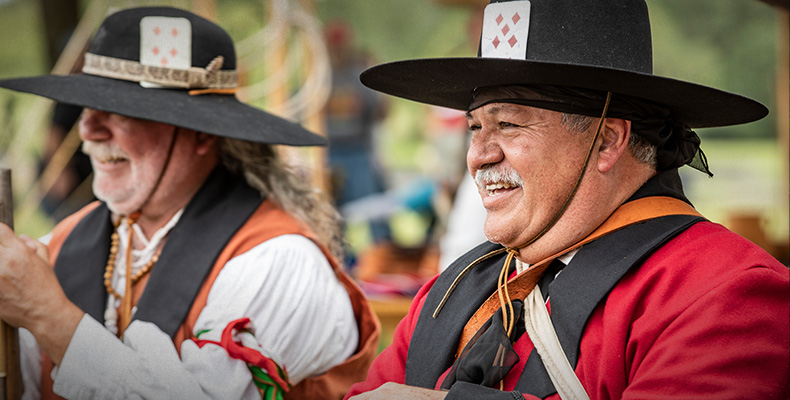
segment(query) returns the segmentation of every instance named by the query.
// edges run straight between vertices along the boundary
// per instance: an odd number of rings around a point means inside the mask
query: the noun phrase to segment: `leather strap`
[[[565,400],[591,400],[580,381],[563,350],[552,323],[539,286],[536,286],[527,297],[525,304],[525,319],[526,331],[533,343],[540,357],[553,384],[561,398]]]
[[[672,215],[688,215],[701,216],[692,206],[681,200],[670,197],[660,196],[652,196],[633,200],[622,205],[592,233],[577,243],[540,261],[507,282],[507,289],[511,298],[520,299],[525,299],[535,286],[546,269],[554,259],[608,234],[624,228],[630,225],[656,218]],[[480,328],[500,307],[499,299],[496,290],[478,309],[464,327],[455,355],[457,357],[469,341]]]

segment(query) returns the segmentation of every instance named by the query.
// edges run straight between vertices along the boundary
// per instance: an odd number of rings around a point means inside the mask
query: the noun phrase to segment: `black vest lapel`
[[[211,175],[185,209],[184,214],[170,233],[157,263],[152,270],[150,279],[137,305],[137,311],[134,318],[155,323],[159,328],[173,337],[185,318],[205,278],[211,270],[218,256],[231,238],[259,206],[262,200],[259,192],[247,185],[243,178],[234,176],[219,167]]]
[[[101,323],[104,319],[104,312],[107,295],[103,281],[103,276],[109,254],[110,239],[113,229],[109,211],[104,204],[100,204],[97,208],[88,213],[75,227],[66,239],[63,244],[54,265],[54,271],[67,297],[85,312]]]
[[[581,337],[587,321],[593,311],[619,281],[632,267],[640,265],[651,253],[695,223],[704,219],[700,217],[683,215],[657,218],[610,234],[584,246],[551,284],[551,319],[563,349],[571,364],[575,368],[578,361]],[[533,351],[530,355],[516,387],[518,391],[544,398],[556,392],[537,352]],[[618,256],[615,260],[613,254]]]
[[[501,255],[485,261],[474,267],[463,277],[436,319],[431,316],[455,278],[465,267],[482,255],[500,248],[500,245],[486,242],[456,260],[437,280],[428,295],[420,314],[418,323],[413,333],[408,352],[405,374],[405,384],[429,388],[433,388],[441,374],[452,365],[455,353],[463,327],[485,299],[496,290],[497,277],[506,255]]]
[[[205,278],[212,268],[216,259],[230,239],[262,202],[259,192],[247,185],[243,178],[234,176],[222,168],[217,168],[210,176],[185,209],[184,214],[170,233],[157,263],[152,270],[150,279],[138,304],[135,319],[153,322],[172,337],[185,318]],[[103,322],[107,295],[103,282],[103,275],[109,253],[110,239],[112,228],[109,211],[103,203],[81,220],[65,241],[55,264],[55,272],[69,299],[98,321]]]
[[[563,348],[574,368],[578,360],[578,349],[585,323],[596,306],[632,266],[639,264],[657,248],[702,218],[687,216],[669,216],[641,223],[611,234],[584,246],[552,284],[551,289],[551,316]],[[454,279],[468,264],[484,254],[502,247],[487,241],[457,260],[439,277],[429,293],[412,336],[407,356],[405,376],[407,384],[430,388],[434,387],[440,375],[452,365],[456,348],[464,325],[488,296],[496,290],[496,278],[507,254],[503,254],[478,264],[461,281],[437,318],[433,319],[432,314]],[[532,351],[527,361],[524,371],[515,388],[521,392],[534,394],[542,398],[556,392],[536,351]],[[629,200],[650,196],[670,196],[688,202],[683,193],[677,169],[659,173],[644,184]],[[613,254],[626,258],[611,260]]]

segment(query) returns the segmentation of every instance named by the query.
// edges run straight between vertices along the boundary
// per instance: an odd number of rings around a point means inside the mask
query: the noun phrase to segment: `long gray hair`
[[[341,228],[341,217],[325,193],[311,185],[307,176],[296,168],[285,163],[272,145],[220,137],[218,141],[222,163],[230,170],[237,173],[243,173],[248,183],[286,212],[310,228],[338,261],[343,261],[344,243]]]

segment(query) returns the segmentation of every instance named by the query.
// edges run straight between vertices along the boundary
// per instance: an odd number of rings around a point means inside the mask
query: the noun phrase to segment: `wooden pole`
[[[19,357],[19,346],[17,329],[0,320],[0,399],[7,400],[16,400],[21,398],[22,388],[21,371]],[[11,171],[8,169],[0,169],[0,221],[13,229],[13,202],[11,180]]]
[[[327,193],[331,190],[330,185],[330,178],[326,168],[327,151],[325,147],[313,147],[304,149],[307,157],[307,162],[312,173],[312,180],[315,186]],[[303,124],[305,127],[313,132],[325,137],[327,136],[326,127],[325,106],[318,107],[312,106],[305,109],[306,113],[302,116]],[[309,43],[310,39],[310,32],[305,30],[303,43],[300,44],[308,51],[305,51],[305,59],[302,64],[303,68],[303,72],[306,78],[312,72],[311,68],[315,67],[314,60],[317,56],[310,51],[311,47]],[[316,15],[315,7],[312,0],[301,0],[302,9],[308,14],[312,16]]]
[[[196,14],[201,16],[212,21],[217,21],[218,17],[217,8],[215,0],[192,0],[191,4],[192,4],[191,10]]]
[[[778,26],[778,39],[777,48],[778,56],[777,60],[776,101],[778,140],[780,147],[783,151],[783,162],[782,197],[784,201],[783,208],[786,216],[790,210],[790,204],[788,200],[790,192],[790,9],[776,7]],[[790,256],[787,252],[783,251],[783,261],[787,262]],[[786,247],[787,236],[784,241]]]

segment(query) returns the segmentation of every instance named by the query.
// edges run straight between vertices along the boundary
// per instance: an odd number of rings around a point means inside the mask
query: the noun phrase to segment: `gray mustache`
[[[483,169],[477,170],[474,177],[475,182],[478,188],[481,190],[485,189],[486,184],[502,182],[500,183],[506,183],[512,186],[523,186],[523,180],[520,175],[510,168],[498,168],[495,166],[490,166]]]

